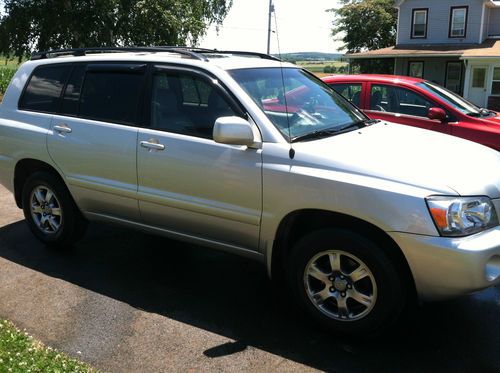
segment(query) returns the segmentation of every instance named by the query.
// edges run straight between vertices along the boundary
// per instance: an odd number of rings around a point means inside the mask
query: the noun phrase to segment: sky
[[[281,53],[294,52],[336,52],[342,46],[342,42],[335,42],[331,34],[333,14],[325,10],[339,7],[338,0],[273,0],[276,15],[277,29],[273,15],[272,24],[272,30],[278,32],[271,35],[271,53],[278,53],[278,40]],[[269,0],[233,0],[233,5],[218,32],[218,34],[214,25],[210,27],[206,35],[199,44],[200,47],[211,48],[216,48],[220,50],[244,50],[265,53],[267,48],[267,37]]]
[[[331,35],[333,14],[325,10],[339,7],[339,0],[273,0],[275,12],[272,19],[271,50],[273,54],[292,52],[337,52],[342,45],[341,41],[336,43]],[[207,48],[223,50],[243,50],[266,53],[267,47],[267,37],[269,0],[233,0],[233,5],[217,33],[215,25],[209,28],[205,37],[199,42],[198,46]],[[0,14],[3,7],[4,0],[0,0]]]

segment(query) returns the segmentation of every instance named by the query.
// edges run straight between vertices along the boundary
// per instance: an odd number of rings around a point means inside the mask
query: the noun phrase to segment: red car
[[[480,143],[500,151],[500,116],[497,112],[480,108],[454,93],[432,82],[420,79],[403,76],[359,74],[361,75],[337,75],[324,77],[322,80],[352,102],[366,113],[371,119],[378,119],[438,131]]]

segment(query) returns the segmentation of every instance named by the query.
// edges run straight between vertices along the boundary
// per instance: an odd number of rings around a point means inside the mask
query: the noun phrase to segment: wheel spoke
[[[52,215],[58,216],[61,216],[61,209],[59,208],[53,208],[51,209]]]
[[[367,270],[365,266],[361,265],[353,271],[349,276],[353,282],[356,282],[368,276],[369,276],[369,272]]]
[[[338,315],[343,318],[349,318],[349,313],[346,300],[348,299],[346,297],[342,297],[340,294],[336,297],[338,310]]]
[[[326,299],[330,298],[332,295],[329,291],[328,287],[325,287],[324,289],[313,294],[312,295],[318,306],[320,306],[324,303]]]
[[[326,285],[329,283],[328,276],[328,275],[318,268],[316,264],[311,264],[308,271],[308,275],[320,281]]]
[[[58,230],[59,228],[59,224],[55,221],[54,217],[49,217],[47,220],[49,224],[49,225],[54,232]]]
[[[40,188],[37,188],[34,194],[34,196],[36,200],[39,204],[41,204],[43,203],[45,199],[42,193]]]
[[[41,207],[39,206],[34,205],[33,207],[32,205],[32,212],[36,214],[42,214],[43,212]]]
[[[48,205],[49,204],[51,199],[52,199],[53,195],[54,194],[50,191],[52,190],[47,189],[47,191],[45,197],[45,201]]]
[[[340,261],[340,254],[334,252],[329,254],[329,259],[332,271],[333,272],[341,272]]]
[[[367,307],[369,307],[373,302],[373,296],[361,293],[354,289],[352,289],[348,294],[350,298],[354,299],[354,300],[363,305]]]

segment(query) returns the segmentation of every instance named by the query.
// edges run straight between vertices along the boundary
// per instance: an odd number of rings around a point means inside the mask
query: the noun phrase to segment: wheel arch
[[[35,172],[42,171],[46,171],[51,173],[60,179],[63,184],[66,185],[63,178],[57,170],[51,165],[43,161],[35,159],[30,158],[26,158],[18,161],[16,164],[14,172],[14,196],[16,204],[19,208],[22,208],[22,190],[25,183],[29,176]]]
[[[417,294],[414,279],[409,265],[402,251],[393,239],[384,231],[378,227],[361,219],[345,214],[325,210],[313,209],[304,209],[291,212],[282,219],[278,227],[272,247],[272,252],[270,256],[270,263],[268,263],[270,273],[273,278],[283,279],[286,275],[286,260],[291,249],[296,242],[307,233],[324,228],[341,228],[357,232],[362,232],[363,235],[375,241],[386,253],[394,264],[396,269],[404,281],[408,291],[416,300]]]

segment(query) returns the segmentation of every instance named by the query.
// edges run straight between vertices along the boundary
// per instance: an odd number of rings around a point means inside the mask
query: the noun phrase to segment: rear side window
[[[340,83],[336,84],[329,84],[333,89],[342,95],[354,104],[359,107],[360,106],[360,102],[362,86],[360,83]]]
[[[55,113],[59,108],[61,93],[71,68],[71,65],[62,65],[58,65],[42,66],[35,69],[19,103],[19,109],[26,110],[50,113]]]
[[[79,101],[86,65],[76,65],[73,69],[66,85],[60,112],[61,114],[72,115],[76,116],[78,113]]]
[[[138,122],[141,104],[140,100],[144,74],[140,71],[136,71],[126,72],[125,66],[115,71],[111,68],[106,69],[105,66],[101,69],[91,70],[86,72],[81,95],[80,110],[80,117],[124,124],[135,124]]]

